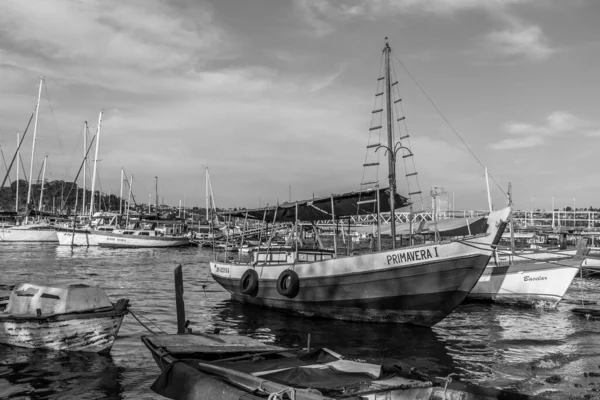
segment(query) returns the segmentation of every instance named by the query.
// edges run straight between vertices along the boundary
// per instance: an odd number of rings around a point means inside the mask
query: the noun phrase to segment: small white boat
[[[55,243],[59,240],[56,233],[58,228],[54,225],[46,223],[32,223],[5,227],[0,227],[0,242],[51,242]]]
[[[548,308],[555,308],[562,299],[575,277],[579,272],[585,258],[582,253],[574,256],[572,251],[544,252],[520,251],[513,254],[501,254],[491,258],[482,275],[467,297],[473,300],[493,301],[498,303],[517,304]]]
[[[97,241],[98,245],[102,247],[125,248],[149,248],[176,247],[189,246],[191,242],[189,237],[182,235],[171,236],[162,234],[154,229],[130,229],[118,230],[116,229],[111,232],[100,231],[100,230],[91,231],[90,236],[92,241]]]
[[[129,299],[122,299],[113,305],[103,290],[97,287],[80,284],[55,284],[51,285],[24,283],[19,283],[13,289],[5,309],[0,315],[0,343],[18,347],[42,349],[104,353],[110,352],[124,317],[128,312]]]

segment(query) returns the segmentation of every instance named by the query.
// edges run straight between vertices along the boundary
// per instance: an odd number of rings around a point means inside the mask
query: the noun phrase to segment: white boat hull
[[[109,232],[94,232],[89,235],[91,236],[90,240],[97,242],[99,246],[103,247],[124,248],[153,248],[176,247],[189,246],[190,242],[189,238],[184,236],[151,236],[131,235]]]
[[[491,260],[476,285],[468,295],[467,299],[490,301],[501,303],[518,304],[549,308],[555,308],[562,299],[581,267],[584,258],[568,258],[551,261],[537,261],[523,262],[511,265],[499,266]]]
[[[46,226],[40,227],[32,227],[24,225],[25,226],[18,226],[7,228],[0,228],[0,242],[45,242],[54,243],[59,242],[55,228]]]
[[[66,246],[99,246],[97,239],[97,236],[91,235],[89,231],[61,231],[63,230],[57,232],[57,234],[59,245]]]
[[[29,318],[25,317],[0,316],[0,343],[18,347],[37,349],[76,351],[100,353],[109,352],[119,331],[124,316],[127,312],[113,312],[98,313],[95,317],[93,313],[70,315],[61,315],[54,318],[50,316],[46,318],[34,317]]]

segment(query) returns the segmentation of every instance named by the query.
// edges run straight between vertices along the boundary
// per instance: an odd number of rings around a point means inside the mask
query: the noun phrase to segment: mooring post
[[[180,334],[186,333],[185,320],[185,312],[183,296],[183,283],[182,264],[176,267],[174,271],[175,287],[176,302],[177,322],[178,329],[177,333]]]

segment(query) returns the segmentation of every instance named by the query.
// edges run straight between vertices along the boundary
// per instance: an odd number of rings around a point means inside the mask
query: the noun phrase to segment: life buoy
[[[298,294],[300,286],[299,283],[299,278],[296,272],[289,269],[282,272],[278,278],[277,283],[277,290],[280,294],[289,298],[294,298]]]
[[[242,276],[239,284],[239,288],[242,294],[253,296],[257,295],[259,284],[259,280],[258,273],[253,269],[247,269]]]

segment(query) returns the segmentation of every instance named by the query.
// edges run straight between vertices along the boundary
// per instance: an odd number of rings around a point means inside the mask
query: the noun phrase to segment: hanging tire
[[[253,269],[247,269],[242,276],[239,284],[239,288],[241,293],[247,295],[254,296],[258,293],[259,283],[259,278],[257,272]]]
[[[296,272],[289,269],[282,272],[278,278],[277,283],[277,289],[278,293],[289,298],[294,298],[298,294],[300,286],[299,283],[299,278]]]

